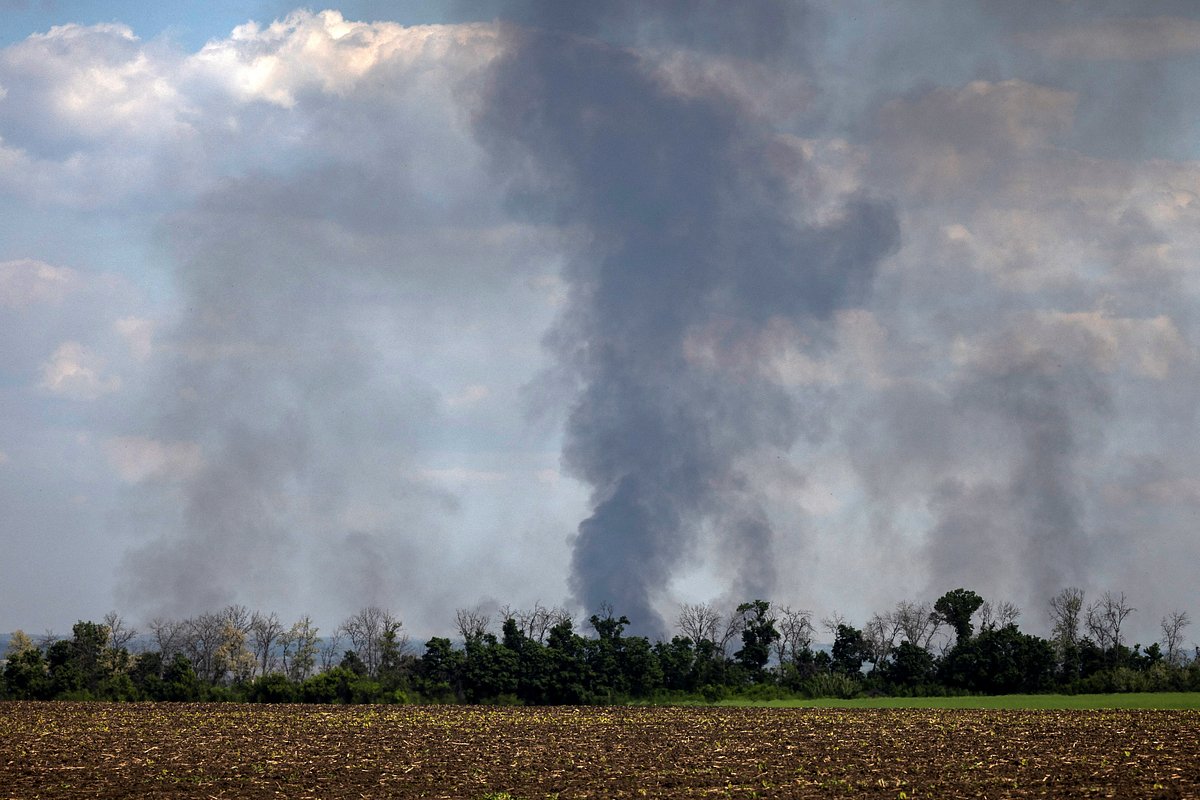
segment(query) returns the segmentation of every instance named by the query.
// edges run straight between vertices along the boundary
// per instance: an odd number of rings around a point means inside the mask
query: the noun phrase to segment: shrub
[[[850,699],[859,695],[862,687],[857,678],[838,672],[840,673],[824,673],[816,675],[806,680],[802,686],[802,690],[809,698],[831,698]]]
[[[261,703],[284,703],[293,702],[297,695],[297,687],[285,675],[274,673],[255,679],[249,686],[247,698],[250,702]]]

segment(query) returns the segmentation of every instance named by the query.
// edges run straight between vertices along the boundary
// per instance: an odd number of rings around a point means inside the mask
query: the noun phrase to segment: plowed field
[[[0,798],[135,797],[225,798],[244,797],[332,798],[421,797],[485,798],[748,797],[771,798],[845,797],[909,798],[960,797],[1200,797],[1200,713],[1192,711],[1018,711],[593,708],[489,709],[474,707],[356,707],[136,704],[0,703]]]

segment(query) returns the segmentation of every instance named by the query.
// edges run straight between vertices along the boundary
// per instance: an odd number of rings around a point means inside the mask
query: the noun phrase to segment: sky
[[[669,635],[680,604],[761,599],[859,623],[904,601],[931,601],[956,586],[1023,608],[1022,627],[1045,633],[1047,600],[1066,586],[1128,595],[1133,637],[1149,643],[1170,611],[1198,613],[1200,442],[1196,400],[1200,360],[1200,10],[1193,2],[1020,2],[993,0],[750,2],[355,2],[324,10],[281,3],[0,0],[0,630],[58,631],[116,609],[136,626],[240,604],[290,620],[307,613],[326,631],[365,604],[391,608],[416,640],[452,631],[455,608],[565,606],[581,620],[607,604],[645,635]]]

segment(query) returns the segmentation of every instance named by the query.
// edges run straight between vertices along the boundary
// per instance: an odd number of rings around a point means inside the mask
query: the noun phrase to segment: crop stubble
[[[484,797],[504,792],[515,798],[704,797],[1114,797],[1200,797],[1200,711],[1012,711],[634,708],[339,707],[178,704],[0,703],[0,798],[34,798],[170,796],[183,798]]]

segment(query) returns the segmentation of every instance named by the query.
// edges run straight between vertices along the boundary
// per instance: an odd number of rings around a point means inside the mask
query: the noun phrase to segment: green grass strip
[[[1089,710],[1112,709],[1142,709],[1161,710],[1200,709],[1200,692],[1130,693],[1063,695],[1059,694],[945,697],[885,697],[844,700],[836,699],[800,699],[753,701],[733,699],[719,702],[718,706],[797,708],[914,708],[937,709],[1005,709],[1012,710],[1035,709]]]

